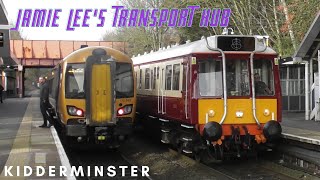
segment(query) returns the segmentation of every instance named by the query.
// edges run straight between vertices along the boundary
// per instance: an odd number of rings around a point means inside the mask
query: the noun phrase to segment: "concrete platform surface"
[[[282,128],[282,134],[283,138],[285,138],[293,140],[307,143],[311,144],[320,145],[320,122],[312,120],[305,120],[305,113],[290,113],[286,112],[284,113],[283,114],[283,119],[281,124]]]
[[[0,179],[13,179],[17,180],[22,179],[75,179],[62,176],[60,176],[59,167],[64,166],[70,169],[70,164],[67,159],[57,134],[54,128],[39,128],[38,126],[43,123],[39,105],[39,98],[31,97],[32,98],[16,99],[8,99],[2,104],[0,104],[0,147],[5,147],[0,149],[0,161],[1,159],[0,168],[1,172]],[[55,176],[50,176],[49,173],[50,165],[54,171]],[[30,176],[25,176],[27,171],[32,172]],[[24,167],[30,167],[28,170],[24,171]],[[44,170],[44,174],[42,173],[40,169]],[[25,112],[22,116],[21,112]]]

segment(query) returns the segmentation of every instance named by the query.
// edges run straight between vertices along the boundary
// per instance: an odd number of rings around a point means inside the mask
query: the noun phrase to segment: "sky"
[[[26,9],[62,9],[62,12],[58,13],[60,17],[58,21],[59,27],[21,27],[20,29],[23,37],[29,40],[76,40],[97,41],[101,40],[103,35],[107,31],[113,31],[112,24],[114,12],[110,7],[118,4],[118,0],[2,0],[5,6],[6,10],[8,14],[9,22],[12,26],[16,25],[19,9],[25,10]],[[88,21],[89,27],[78,27],[73,31],[67,31],[66,28],[68,23],[69,13],[70,9],[107,9],[108,12],[105,13],[105,18],[106,16],[104,27],[96,27],[100,22],[98,18],[93,16],[93,12]],[[84,13],[80,14],[83,16]],[[81,24],[83,23],[80,19]]]

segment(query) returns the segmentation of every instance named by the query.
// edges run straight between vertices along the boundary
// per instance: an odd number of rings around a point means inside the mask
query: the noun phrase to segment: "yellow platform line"
[[[24,179],[23,174],[23,166],[27,165],[30,160],[30,150],[31,152],[30,144],[30,140],[32,124],[32,99],[29,103],[26,111],[23,118],[12,146],[12,148],[6,163],[5,166],[10,167],[8,166],[13,166],[13,167],[10,172],[12,173],[13,177],[5,177],[4,170],[2,171],[0,179],[13,179],[17,180]],[[17,166],[20,166],[20,175],[19,177],[15,176],[17,175]]]

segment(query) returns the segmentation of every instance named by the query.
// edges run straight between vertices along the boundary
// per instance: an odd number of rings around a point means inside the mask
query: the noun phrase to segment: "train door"
[[[188,114],[191,101],[190,103],[189,99],[190,101],[190,89],[188,89],[190,80],[191,78],[189,72],[189,60],[187,59],[185,60],[183,60],[182,67],[182,96],[184,103],[184,115],[185,119],[189,119],[189,114]]]
[[[157,91],[158,107],[158,114],[165,114],[165,70],[161,63],[158,67],[157,70],[158,86]]]
[[[171,118],[177,119],[181,119],[181,114],[183,113],[184,105],[182,94],[182,70],[183,68],[182,63],[182,59],[176,59],[178,60],[174,60],[166,62],[163,67],[162,75],[163,79],[162,78],[163,85],[162,87],[164,90],[162,95],[163,99],[162,98],[163,106],[163,110],[166,117]]]
[[[86,117],[89,122],[89,125],[93,126],[97,126],[104,125],[110,123],[115,123],[116,120],[115,115],[115,110],[114,106],[115,102],[115,77],[114,77],[116,65],[115,60],[109,56],[105,55],[105,52],[100,49],[97,49],[92,53],[96,55],[87,57],[85,68],[85,81],[86,103]]]

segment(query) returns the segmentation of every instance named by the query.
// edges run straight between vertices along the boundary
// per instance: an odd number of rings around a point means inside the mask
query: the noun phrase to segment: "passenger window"
[[[172,65],[167,65],[166,68],[166,77],[165,82],[166,80],[165,85],[165,90],[171,90],[172,88],[171,89],[172,85],[171,87],[172,75]]]
[[[142,87],[142,69],[140,69],[139,80],[139,85],[138,86],[140,90]]]
[[[155,89],[153,88],[154,78],[154,72],[152,68],[151,71],[151,89]]]
[[[157,79],[159,79],[159,67],[157,67]]]
[[[150,70],[151,69],[147,68],[145,70],[145,89],[150,89]]]
[[[135,79],[138,85],[138,73],[139,72],[135,71]],[[138,88],[138,86],[135,87]]]
[[[172,85],[173,83],[172,90],[179,90],[180,78],[180,64],[174,64],[173,67],[173,80]]]
[[[154,73],[153,80],[154,80],[152,85],[152,89],[155,89],[156,83],[156,77],[157,79],[156,74],[157,74],[156,67],[154,67]]]

